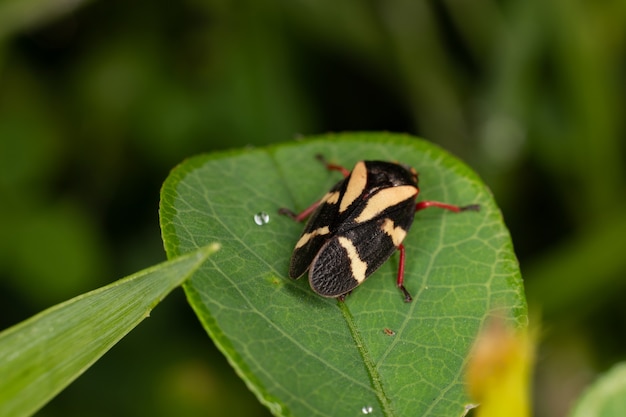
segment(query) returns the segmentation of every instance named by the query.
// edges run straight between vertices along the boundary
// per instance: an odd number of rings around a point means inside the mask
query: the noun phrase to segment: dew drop
[[[373,407],[371,406],[363,406],[361,410],[364,415],[371,414],[373,411]]]
[[[270,217],[268,213],[264,212],[260,212],[254,215],[254,221],[257,225],[261,226],[266,224],[270,221]]]

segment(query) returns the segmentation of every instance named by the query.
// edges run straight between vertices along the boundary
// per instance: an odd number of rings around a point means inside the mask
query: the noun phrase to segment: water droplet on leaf
[[[371,406],[363,406],[361,410],[363,414],[368,415],[366,414],[371,414],[373,411],[373,407]]]
[[[266,224],[269,222],[270,218],[269,214],[265,212],[260,212],[254,215],[254,220],[257,225],[261,226]]]

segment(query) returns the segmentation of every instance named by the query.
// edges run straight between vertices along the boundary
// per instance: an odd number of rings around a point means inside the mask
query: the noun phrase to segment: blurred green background
[[[626,358],[626,203],[625,198],[626,0],[541,0],[395,0],[135,1],[0,0],[0,328],[8,327],[49,306],[163,260],[158,221],[159,187],[171,168],[188,156],[211,150],[288,141],[299,135],[348,130],[383,130],[413,133],[439,144],[469,163],[492,188],[511,231],[524,275],[531,309],[542,323],[535,388],[536,416],[563,416],[585,385],[615,362]],[[268,416],[209,341],[178,289],[148,319],[38,414],[42,416]]]

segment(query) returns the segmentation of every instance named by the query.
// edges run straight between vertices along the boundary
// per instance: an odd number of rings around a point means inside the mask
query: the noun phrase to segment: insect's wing
[[[312,215],[295,247],[291,260],[289,274],[293,278],[298,278],[309,268],[320,251],[324,250],[326,244],[331,252],[334,245],[340,245],[345,239],[334,239],[336,235],[349,240],[362,250],[361,246],[367,246],[376,252],[376,242],[371,240],[370,231],[377,234],[383,241],[384,225],[376,223],[394,214],[390,226],[394,227],[396,217],[410,226],[414,213],[414,202],[418,192],[415,174],[396,164],[377,161],[362,161],[357,163],[348,177],[338,183],[320,200],[319,205]],[[386,260],[393,251],[393,247],[385,249],[381,248],[378,252],[384,253],[384,257],[373,256],[370,273]],[[395,234],[392,240],[397,241]],[[409,231],[407,226],[403,231]]]
[[[306,225],[304,230],[294,249],[291,259],[290,264],[289,274],[291,278],[297,278],[304,274],[311,264],[312,260],[324,244],[335,233],[339,219],[339,200],[346,186],[347,180],[341,180],[320,200],[318,208],[314,211]]]
[[[395,207],[393,211],[386,211],[378,217],[356,227],[338,233],[321,246],[310,267],[309,276],[310,285],[314,291],[323,296],[330,297],[337,297],[349,292],[359,285],[385,262],[399,246],[410,226],[414,215],[414,202],[410,200]]]

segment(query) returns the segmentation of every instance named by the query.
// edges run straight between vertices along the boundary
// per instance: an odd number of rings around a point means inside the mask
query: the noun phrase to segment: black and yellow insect
[[[300,238],[296,244],[290,262],[289,277],[297,279],[308,270],[310,287],[321,296],[343,298],[381,266],[397,249],[400,253],[397,281],[397,286],[402,290],[406,303],[413,299],[404,286],[405,247],[402,243],[413,222],[415,212],[428,207],[438,207],[455,212],[478,209],[479,205],[458,206],[432,201],[416,202],[419,191],[417,173],[412,167],[392,162],[376,161],[358,161],[351,172],[341,166],[326,162],[322,157],[318,156],[328,169],[339,171],[344,175],[344,179],[340,181],[318,201],[299,214],[282,207],[279,213],[288,215],[297,221],[301,221],[311,216]]]

